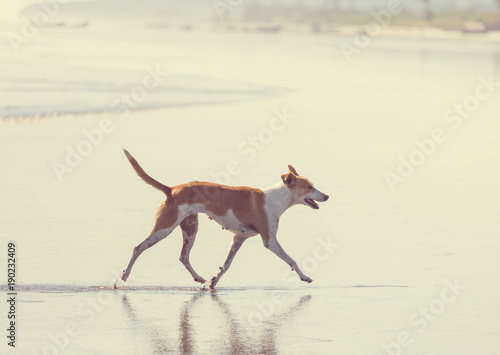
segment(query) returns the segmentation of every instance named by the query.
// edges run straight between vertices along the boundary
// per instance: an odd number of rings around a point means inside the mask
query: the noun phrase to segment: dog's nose
[[[323,201],[327,201],[329,198],[329,196],[327,195],[325,195],[325,200]]]

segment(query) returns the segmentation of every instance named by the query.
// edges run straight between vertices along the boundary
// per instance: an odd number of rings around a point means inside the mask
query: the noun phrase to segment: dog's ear
[[[296,176],[292,173],[291,172],[286,174],[281,175],[282,180],[283,182],[286,186],[290,186],[296,179]]]
[[[290,172],[297,176],[299,176],[299,175],[296,171],[293,166],[289,165],[288,164],[289,172]]]

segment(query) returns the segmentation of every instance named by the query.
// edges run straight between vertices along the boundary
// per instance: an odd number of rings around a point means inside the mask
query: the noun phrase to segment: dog
[[[223,228],[235,234],[226,258],[217,275],[212,278],[209,284],[210,289],[214,289],[221,277],[229,268],[236,254],[246,239],[260,234],[264,245],[290,266],[298,275],[302,281],[309,283],[314,281],[304,274],[294,260],[286,253],[277,240],[277,233],[280,216],[291,206],[299,204],[306,205],[314,209],[319,209],[317,202],[327,201],[330,197],[316,189],[308,179],[301,177],[293,167],[288,165],[289,172],[282,175],[279,183],[264,189],[245,187],[233,187],[212,183],[195,181],[172,187],[168,187],[149,176],[130,153],[124,149],[124,153],[138,176],[146,183],[161,191],[166,195],[166,200],[158,207],[154,226],[149,236],[141,243],[134,248],[129,264],[120,278],[126,282],[137,259],[143,252],[168,236],[180,224],[183,236],[183,243],[180,260],[196,282],[206,284],[206,280],[195,272],[189,261],[190,252],[195,240],[198,228],[198,213],[204,213],[220,224]]]

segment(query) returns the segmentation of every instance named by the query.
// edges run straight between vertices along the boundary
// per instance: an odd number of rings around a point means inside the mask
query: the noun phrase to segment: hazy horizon
[[[59,1],[63,9],[68,7],[77,6],[81,10],[82,6],[95,9],[100,8],[115,14],[123,13],[125,4],[141,4],[142,9],[149,6],[163,7],[175,4],[185,8],[190,8],[198,7],[212,12],[216,1],[190,0],[185,0],[181,1],[175,0],[167,1],[149,0],[145,1],[137,0],[74,0],[63,2]],[[257,3],[264,4],[276,3],[292,7],[298,5],[309,7],[334,6],[344,10],[353,10],[362,11],[386,7],[388,2],[385,0],[352,0],[324,1],[326,0],[303,1],[297,0],[292,3],[285,0],[263,0],[259,1],[255,0],[247,0],[236,6],[236,11],[240,10],[248,5]],[[497,2],[493,0],[461,0],[457,1],[447,0],[432,0],[428,3],[433,11],[454,10],[463,10],[469,8],[494,11],[498,8]],[[20,0],[16,2],[1,0],[0,5],[0,23],[4,22],[13,23],[19,22],[21,18],[21,12],[31,6],[39,6],[38,3],[32,0]],[[422,10],[424,5],[419,1],[412,1],[411,5],[407,2],[405,6],[416,11]],[[55,2],[55,0],[44,1],[49,4]],[[95,10],[86,15],[96,14]],[[92,6],[84,5],[87,3],[93,3]],[[214,14],[205,14],[210,17]],[[401,2],[405,5],[405,0]],[[82,13],[81,16],[87,16]]]

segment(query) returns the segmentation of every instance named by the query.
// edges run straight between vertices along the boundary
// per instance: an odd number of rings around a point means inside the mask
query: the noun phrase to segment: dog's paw
[[[204,278],[200,277],[198,278],[194,278],[194,281],[197,282],[202,283],[200,284],[205,284],[206,282],[206,280]]]
[[[217,279],[215,275],[211,280],[209,284],[209,288],[212,289],[214,289],[217,283]]]
[[[313,281],[312,279],[306,276],[307,277],[302,278],[301,276],[301,280],[305,282],[310,283]]]
[[[128,274],[127,276],[124,272],[121,277],[121,280],[124,282],[126,282],[128,277]]]

